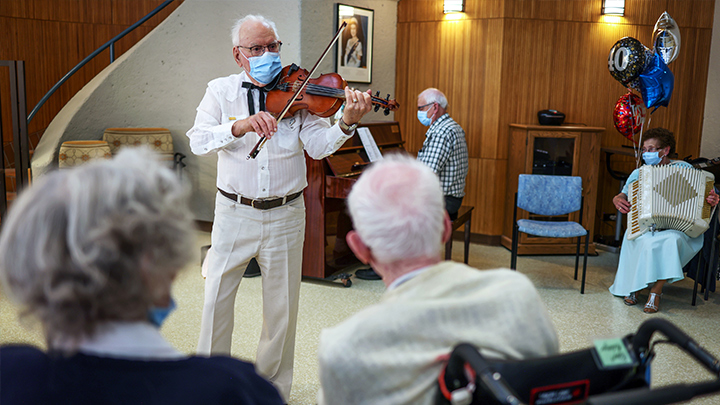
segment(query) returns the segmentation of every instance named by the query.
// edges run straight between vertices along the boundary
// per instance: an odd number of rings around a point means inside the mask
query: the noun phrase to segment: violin
[[[346,81],[337,73],[321,74],[317,79],[308,79],[305,87],[297,96],[289,108],[288,113],[293,116],[298,110],[307,109],[311,114],[322,117],[329,117],[335,114],[345,101],[344,89],[347,85]],[[279,114],[286,106],[288,102],[310,75],[308,71],[293,64],[291,65],[284,67],[271,90],[266,95],[265,105],[268,112]],[[382,107],[385,115],[399,108],[399,104],[394,100],[390,100],[389,93],[385,99],[380,98],[379,90],[375,96],[370,96],[376,113]]]
[[[276,114],[277,121],[281,121],[288,112],[292,114],[301,109],[307,109],[310,113],[322,117],[328,117],[334,114],[341,106],[345,97],[344,89],[347,85],[340,75],[334,73],[321,75],[318,79],[310,79],[324,58],[338,39],[343,29],[347,26],[347,22],[343,22],[332,40],[314,66],[310,72],[293,64],[285,67],[271,85],[266,98],[266,110]],[[375,96],[370,96],[376,112],[383,106],[385,115],[399,107],[398,103],[394,100],[389,100],[389,94],[385,100],[381,99],[378,91]],[[255,159],[268,138],[263,136],[251,151],[246,159]]]

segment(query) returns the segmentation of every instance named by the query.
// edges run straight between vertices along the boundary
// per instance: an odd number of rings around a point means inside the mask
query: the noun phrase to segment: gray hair
[[[376,162],[367,169],[353,187],[348,198],[348,205],[355,229],[361,239],[379,261],[389,263],[400,260],[436,256],[440,251],[444,226],[444,199],[438,176],[426,165],[406,155],[389,155],[380,162]]]
[[[436,88],[429,88],[420,93],[419,97],[424,97],[426,103],[438,103],[443,109],[447,109],[448,102],[445,96],[441,91]]]
[[[157,161],[150,151],[125,148],[115,159],[99,161],[71,169],[54,171],[36,180],[29,188],[22,192],[9,211],[0,236],[0,278],[10,294],[23,308],[22,315],[35,315],[43,326],[48,343],[62,341],[72,345],[84,337],[91,336],[100,323],[110,321],[134,321],[147,319],[147,312],[159,292],[152,291],[146,280],[149,275],[154,280],[168,280],[167,289],[172,278],[191,259],[195,244],[194,223],[188,204],[188,192],[174,173]]]
[[[240,46],[240,31],[244,23],[251,21],[258,22],[268,28],[272,29],[277,40],[278,36],[279,38],[275,23],[261,15],[246,15],[246,16],[236,21],[231,30],[231,38],[233,46]]]

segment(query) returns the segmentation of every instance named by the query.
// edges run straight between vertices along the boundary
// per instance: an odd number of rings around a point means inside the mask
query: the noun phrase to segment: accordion
[[[712,208],[705,200],[714,186],[714,175],[708,172],[687,167],[669,165],[659,166],[652,166],[646,165],[639,168],[639,178],[629,186],[629,200],[631,204],[631,211],[627,214],[628,240],[633,240],[648,231],[668,229],[674,229],[683,232],[692,238],[699,236],[709,228]]]

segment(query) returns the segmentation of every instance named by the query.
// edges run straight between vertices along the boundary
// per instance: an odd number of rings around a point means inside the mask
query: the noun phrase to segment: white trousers
[[[234,304],[237,291],[247,265],[252,257],[256,257],[261,271],[263,291],[263,322],[256,360],[256,371],[272,382],[286,401],[289,397],[292,380],[296,326],[302,265],[302,253],[305,230],[305,208],[302,196],[283,206],[268,210],[260,210],[237,203],[218,193],[216,197],[215,214],[211,238],[212,245],[207,257],[207,277],[205,283],[205,296],[198,350],[199,355],[230,354],[232,333],[234,324]]]

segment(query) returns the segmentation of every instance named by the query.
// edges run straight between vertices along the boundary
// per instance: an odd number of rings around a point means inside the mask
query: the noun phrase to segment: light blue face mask
[[[253,79],[262,84],[268,84],[282,71],[282,65],[279,53],[265,52],[263,55],[255,57],[246,58],[250,65],[250,71],[248,73]]]
[[[417,117],[421,124],[425,126],[429,126],[432,122],[431,117],[430,119],[427,115],[427,111],[417,111]]]
[[[662,160],[662,159],[659,155],[659,151],[654,151],[656,152],[645,152],[641,155],[646,164],[651,165],[655,165],[659,164]]]
[[[169,315],[172,312],[176,309],[176,305],[175,301],[171,298],[168,307],[157,307],[153,306],[149,308],[147,316],[149,322],[158,328],[160,328],[162,324]]]

